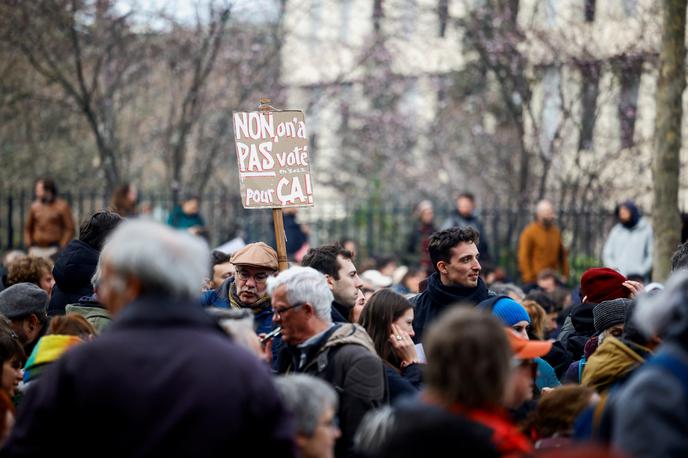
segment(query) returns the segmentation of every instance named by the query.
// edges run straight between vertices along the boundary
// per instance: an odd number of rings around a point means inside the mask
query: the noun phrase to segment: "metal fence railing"
[[[331,203],[317,203],[315,207],[301,209],[298,220],[309,225],[311,247],[349,237],[358,243],[360,258],[383,255],[404,259],[408,239],[415,222],[413,208],[391,204],[353,204],[344,201]],[[210,246],[216,246],[237,236],[248,242],[262,240],[270,243],[274,240],[271,210],[247,210],[242,208],[238,193],[221,192],[208,192],[201,197],[201,214],[206,219]],[[613,222],[612,214],[604,211],[559,210],[558,223],[562,230],[573,270],[572,277],[586,268],[598,263],[604,241]],[[513,275],[517,272],[516,255],[519,233],[531,219],[529,210],[495,207],[481,209],[479,214],[482,219],[492,259]],[[24,248],[23,228],[33,196],[29,190],[6,190],[0,190],[0,250]],[[100,191],[81,190],[61,194],[71,206],[77,226],[80,221],[94,211],[107,207],[110,198]],[[174,202],[172,193],[151,193],[139,192],[139,211],[161,222],[165,222]],[[439,228],[451,210],[448,205],[435,207],[435,223]]]

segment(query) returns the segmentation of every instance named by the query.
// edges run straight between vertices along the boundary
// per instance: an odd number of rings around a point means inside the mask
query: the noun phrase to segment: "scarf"
[[[236,283],[233,282],[230,287],[229,296],[230,303],[232,308],[238,309],[249,308],[256,314],[263,311],[271,308],[271,300],[270,296],[266,295],[262,297],[255,303],[251,305],[244,305],[241,301],[237,293],[236,287]]]
[[[434,303],[443,304],[451,304],[459,302],[468,302],[477,304],[489,297],[489,291],[482,278],[478,277],[478,282],[476,287],[453,286],[447,286],[441,283],[439,274],[435,272],[429,277],[428,286],[428,291]]]

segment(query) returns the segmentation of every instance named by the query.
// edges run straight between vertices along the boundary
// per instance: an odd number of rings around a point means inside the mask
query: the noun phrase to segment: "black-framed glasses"
[[[242,270],[236,270],[236,276],[239,280],[243,281],[247,281],[249,278],[253,278],[256,283],[264,283],[270,276],[270,274],[266,272],[259,272],[254,274],[250,274],[249,272]]]
[[[280,316],[289,310],[305,305],[307,303],[300,303],[292,305],[291,305],[287,307],[275,308],[272,309],[273,315]]]

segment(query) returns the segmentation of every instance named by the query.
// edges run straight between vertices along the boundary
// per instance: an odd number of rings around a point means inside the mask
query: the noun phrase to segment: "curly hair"
[[[7,281],[9,286],[19,283],[24,282],[32,283],[40,287],[40,279],[47,273],[52,273],[53,263],[47,258],[32,256],[27,256],[11,262],[8,266]]]
[[[478,245],[480,235],[478,231],[468,225],[467,227],[455,227],[434,233],[430,236],[428,249],[432,264],[436,272],[438,262],[443,261],[449,264],[452,254],[450,250],[463,242]]]

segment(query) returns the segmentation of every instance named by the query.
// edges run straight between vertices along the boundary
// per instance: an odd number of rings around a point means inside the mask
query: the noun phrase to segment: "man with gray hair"
[[[225,456],[260,445],[261,454],[294,457],[291,421],[279,398],[267,367],[240,346],[232,342],[212,318],[206,314],[198,301],[198,288],[206,274],[209,257],[207,245],[202,239],[150,221],[134,220],[124,223],[114,232],[102,251],[102,272],[97,293],[115,318],[108,331],[90,343],[71,350],[58,360],[26,394],[15,427],[4,452],[6,456],[45,456],[51,454],[82,457],[97,455],[108,457],[137,456]],[[78,441],[63,441],[77,428],[80,433]]]
[[[360,325],[351,323],[333,323],[331,317],[332,294],[325,278],[321,273],[311,267],[293,267],[268,280],[268,293],[272,297],[273,321],[281,327],[284,346],[278,357],[277,368],[279,373],[299,372],[313,375],[324,380],[337,389],[340,395],[340,403],[338,411],[342,435],[336,445],[336,457],[350,456],[353,449],[353,437],[364,415],[369,409],[378,407],[387,401],[387,382],[383,362],[376,354],[372,340]]]

